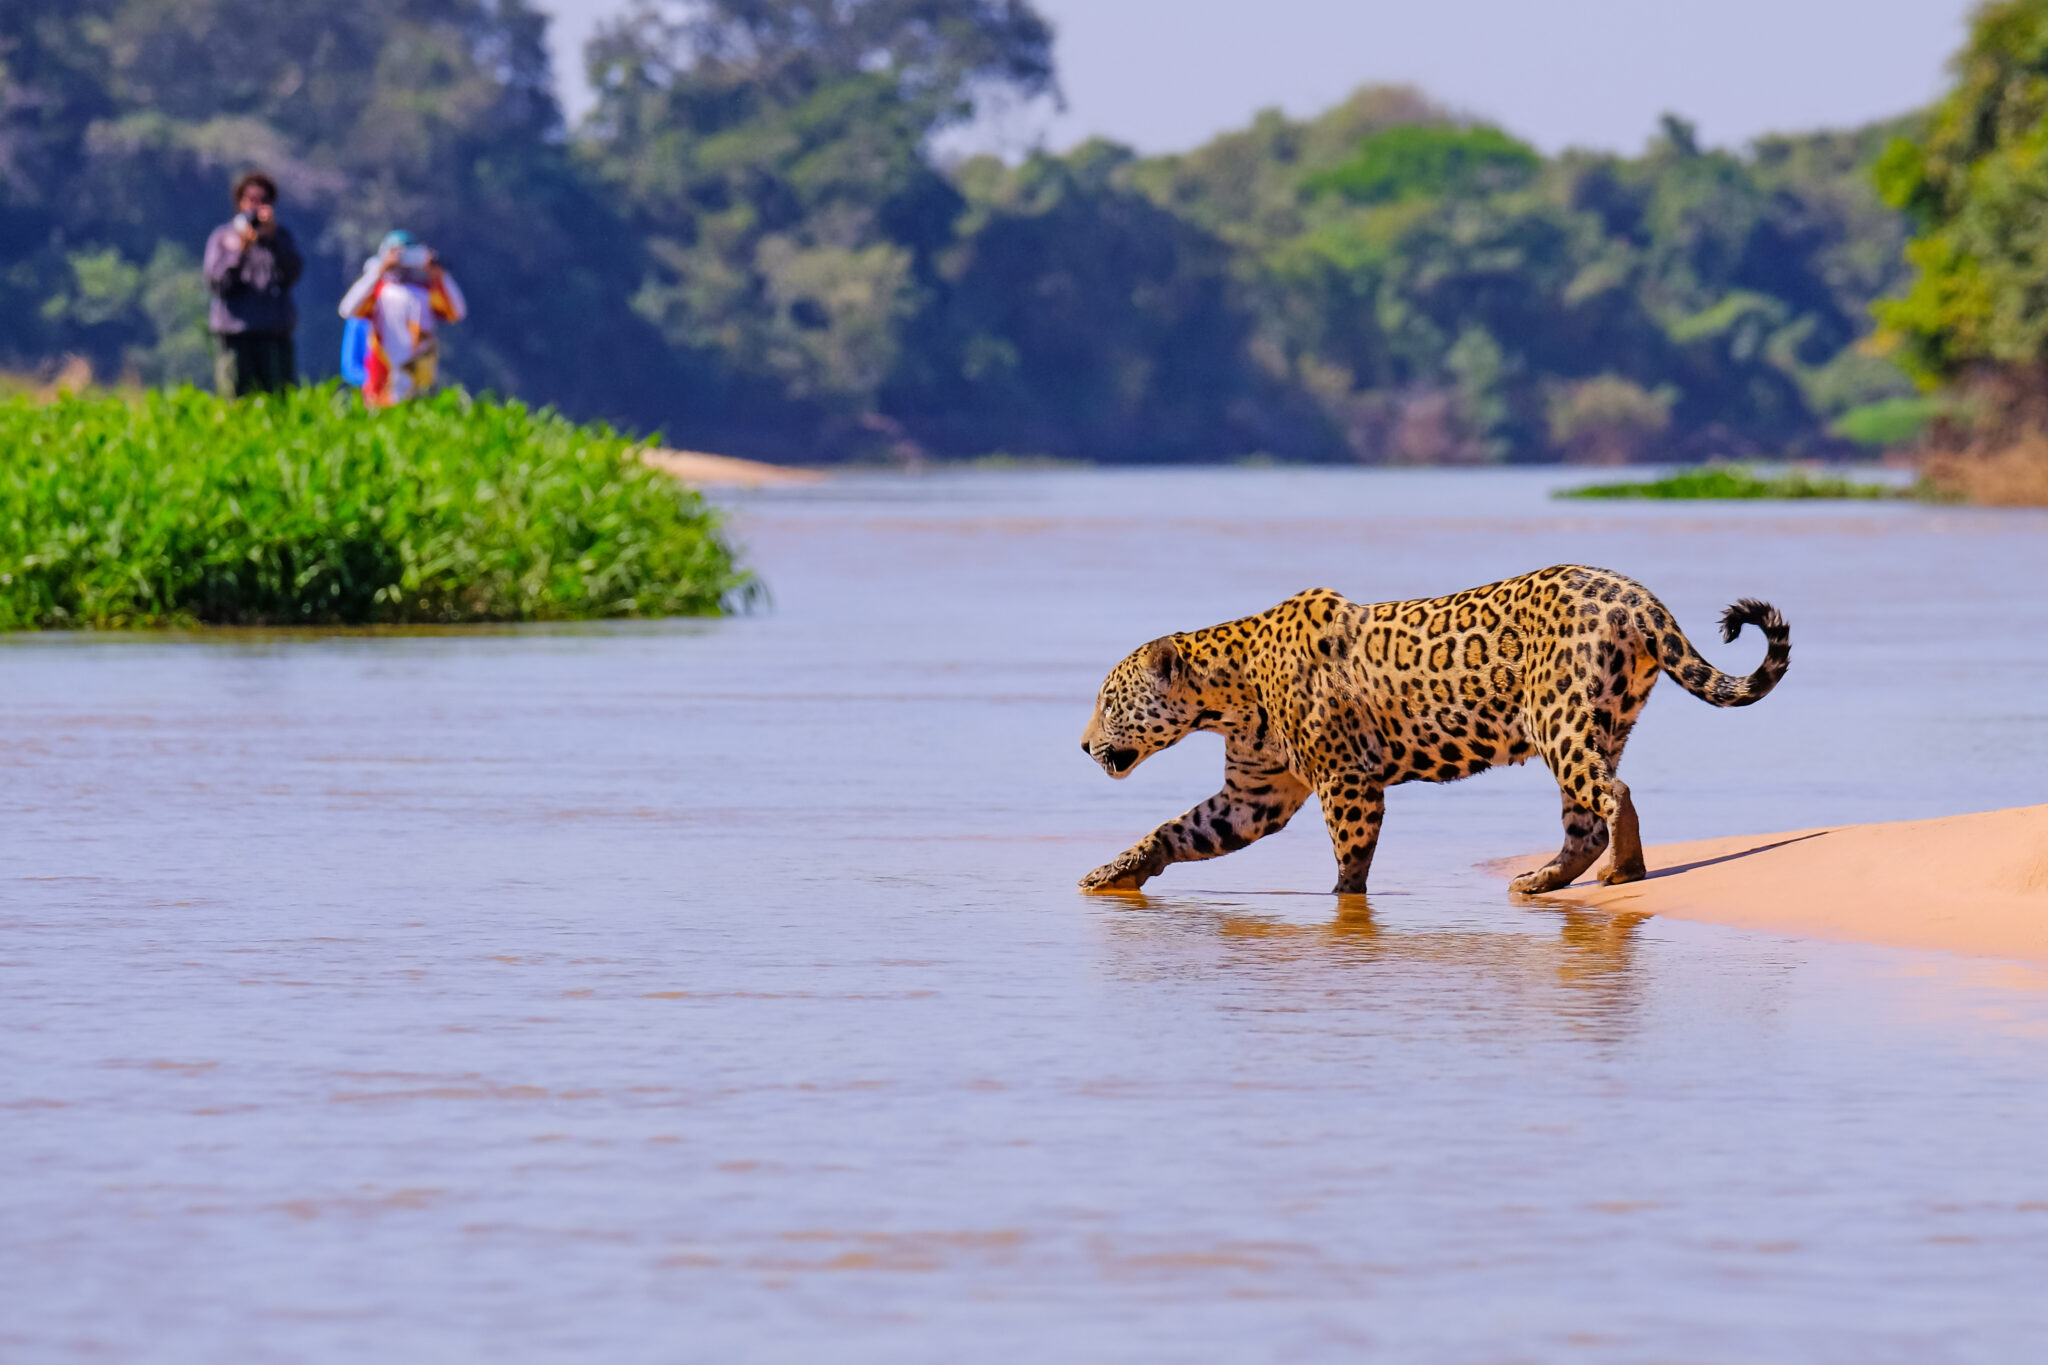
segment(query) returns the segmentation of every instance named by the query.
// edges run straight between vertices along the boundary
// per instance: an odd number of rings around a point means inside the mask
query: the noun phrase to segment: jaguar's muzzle
[[[1139,753],[1136,749],[1106,747],[1097,757],[1104,769],[1113,777],[1122,777],[1129,771],[1139,758]]]

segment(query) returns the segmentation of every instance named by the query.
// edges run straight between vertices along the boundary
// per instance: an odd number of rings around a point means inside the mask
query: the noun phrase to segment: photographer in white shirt
[[[444,269],[435,254],[408,231],[390,232],[342,300],[338,311],[345,318],[364,318],[371,324],[363,390],[366,407],[387,407],[430,391],[434,382],[438,359],[438,328],[441,323],[460,322],[467,314],[466,302],[453,276]]]

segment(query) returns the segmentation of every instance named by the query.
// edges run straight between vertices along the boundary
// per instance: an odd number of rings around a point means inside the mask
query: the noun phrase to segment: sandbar
[[[1570,886],[1529,900],[1566,902],[1618,913],[1657,915],[1795,935],[2048,962],[2048,804],[1914,821],[1818,828],[1663,845],[1646,849],[1647,878],[1611,887],[1588,876]],[[1487,869],[1507,878],[1548,862],[1548,853],[1489,862]]]
[[[641,451],[642,461],[693,487],[759,487],[820,483],[826,476],[819,471],[709,453],[660,448]]]

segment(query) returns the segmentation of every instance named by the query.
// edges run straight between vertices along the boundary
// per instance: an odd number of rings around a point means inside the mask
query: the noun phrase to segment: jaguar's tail
[[[1751,705],[1769,693],[1788,670],[1790,653],[1789,627],[1777,609],[1762,601],[1746,598],[1727,608],[1720,619],[1723,642],[1734,642],[1745,625],[1759,626],[1767,641],[1767,654],[1758,668],[1745,678],[1721,672],[1703,658],[1678,628],[1674,620],[1655,640],[1659,666],[1690,694],[1720,708]]]

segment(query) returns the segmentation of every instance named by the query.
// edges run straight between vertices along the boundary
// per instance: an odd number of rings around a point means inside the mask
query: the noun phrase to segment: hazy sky
[[[1738,145],[1763,132],[1849,124],[1903,111],[1936,96],[1975,0],[1036,0],[1058,31],[1056,59],[1068,109],[1015,111],[982,133],[981,142],[1020,151],[1038,136],[1057,149],[1099,134],[1154,152],[1185,149],[1273,104],[1297,115],[1315,113],[1366,81],[1411,82],[1460,110],[1492,120],[1547,150],[1574,145],[1632,151],[1641,147],[1660,112],[1670,109],[1694,120],[1709,144]],[[537,0],[556,17],[557,66],[572,117],[586,105],[579,45],[597,19],[621,9],[620,0]]]

